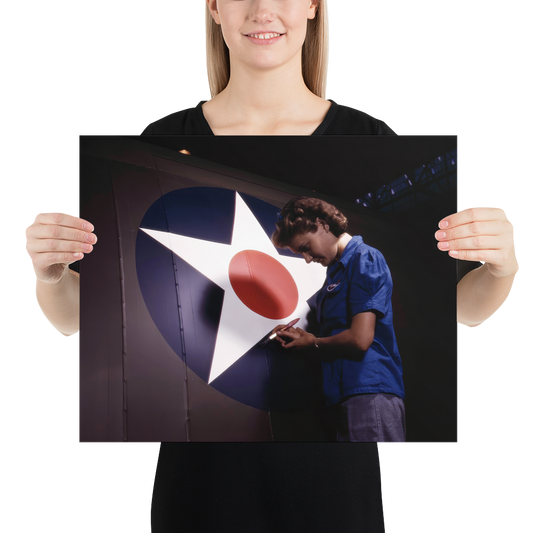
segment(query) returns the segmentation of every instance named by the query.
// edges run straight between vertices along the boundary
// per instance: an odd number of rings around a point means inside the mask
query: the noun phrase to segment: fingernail
[[[79,252],[75,253],[74,252],[73,256],[78,259],[79,259],[84,255],[81,253],[77,253]]]
[[[446,238],[446,232],[440,231],[438,232],[437,233],[437,237],[438,239],[442,239]]]
[[[447,242],[439,242],[438,245],[439,249],[444,250],[449,248],[450,246],[451,245]]]
[[[454,257],[459,255],[459,252],[456,250],[451,250],[450,252],[449,250],[449,255]]]
[[[449,225],[448,221],[444,221],[446,220],[439,222],[439,227],[440,229],[444,229],[448,227]]]
[[[91,225],[93,224],[87,223],[83,223],[82,225],[82,229],[84,229],[86,231],[92,232],[94,230],[94,226]]]
[[[85,240],[91,243],[95,242],[96,240],[96,238],[94,234],[90,233],[86,233],[84,237],[85,237]]]
[[[86,252],[90,252],[92,250],[92,246],[89,244],[82,244],[82,249]]]

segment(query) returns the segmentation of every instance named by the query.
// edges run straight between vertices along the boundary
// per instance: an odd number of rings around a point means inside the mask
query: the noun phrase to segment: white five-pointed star
[[[325,277],[325,268],[316,263],[306,264],[302,258],[289,257],[279,254],[274,245],[240,195],[236,192],[235,215],[231,245],[207,241],[166,232],[139,228],[172,251],[220,287],[225,291],[221,315],[208,383],[210,383],[224,372],[239,359],[275,326],[295,318],[301,318],[298,327],[306,328],[306,318],[309,309],[307,301],[322,285]],[[278,261],[287,269],[295,281],[298,289],[298,303],[293,313],[281,319],[266,318],[256,313],[243,304],[232,287],[229,276],[229,264],[232,258],[242,250],[254,250],[267,254]]]

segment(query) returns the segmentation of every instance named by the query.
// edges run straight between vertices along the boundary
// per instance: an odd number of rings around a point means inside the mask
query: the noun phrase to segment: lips
[[[279,41],[286,34],[275,32],[260,32],[256,33],[252,33],[244,34],[242,35],[252,43],[256,45],[268,45],[273,44]]]
[[[274,39],[274,37],[279,37],[284,34],[279,33],[275,33],[273,32],[271,33],[250,33],[245,37],[253,37],[257,39]]]
[[[283,32],[279,31],[251,31],[250,33],[246,33],[242,34],[246,37],[259,36],[265,37],[268,35],[285,35]]]

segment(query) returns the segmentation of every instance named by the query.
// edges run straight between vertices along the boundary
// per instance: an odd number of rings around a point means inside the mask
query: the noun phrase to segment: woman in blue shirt
[[[328,268],[324,285],[316,295],[316,311],[320,329],[319,337],[298,327],[280,331],[283,326],[277,326],[278,339],[285,348],[312,348],[318,350],[322,359],[323,388],[327,404],[337,406],[337,441],[405,441],[404,388],[402,378],[402,366],[393,326],[391,298],[392,292],[392,278],[386,262],[381,252],[365,244],[360,236],[351,236],[346,232],[348,224],[346,217],[334,206],[320,199],[300,197],[292,199],[282,210],[272,240],[277,247],[285,247],[302,254],[307,263],[316,262]]]

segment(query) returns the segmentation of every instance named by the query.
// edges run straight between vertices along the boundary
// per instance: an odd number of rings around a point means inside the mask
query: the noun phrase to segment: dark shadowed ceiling
[[[435,159],[456,147],[457,140],[456,136],[376,136],[266,137],[244,136],[233,137],[193,136],[145,136],[140,140],[177,151],[185,149],[195,156],[262,176],[311,189],[328,195],[344,197],[348,201],[352,201]]]

